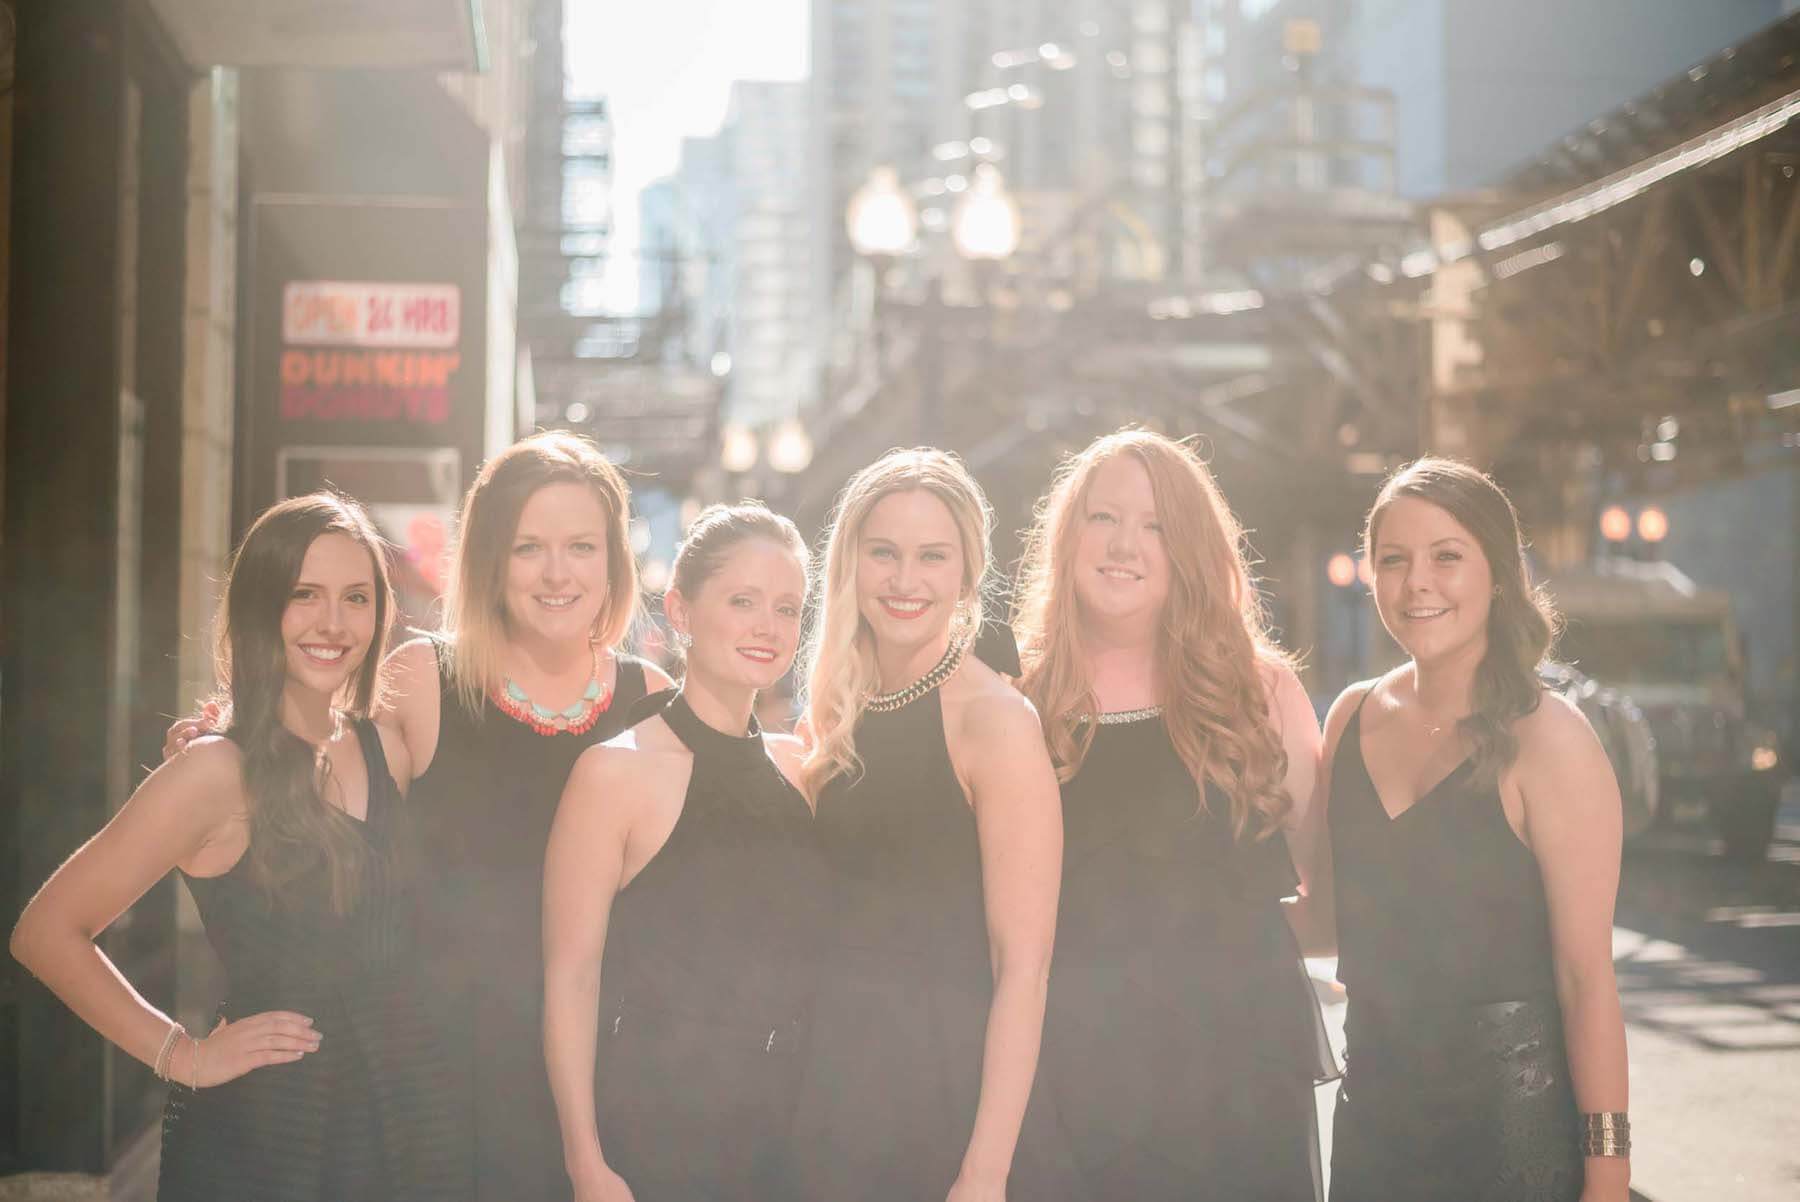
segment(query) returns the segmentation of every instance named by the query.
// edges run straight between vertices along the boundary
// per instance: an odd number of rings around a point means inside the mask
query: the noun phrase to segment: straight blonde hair
[[[810,734],[809,748],[802,763],[801,784],[812,798],[834,777],[859,773],[862,766],[854,745],[854,731],[868,701],[879,685],[873,634],[860,613],[856,591],[858,546],[866,517],[885,496],[921,489],[945,503],[958,529],[963,553],[962,593],[951,634],[952,642],[972,640],[983,619],[983,593],[990,567],[989,541],[994,513],[976,481],[957,456],[932,448],[891,451],[852,477],[839,496],[828,525],[823,568],[823,605],[808,638],[806,701],[803,720]]]
[[[1038,707],[1059,779],[1068,780],[1078,772],[1094,737],[1096,704],[1080,638],[1081,607],[1075,592],[1073,562],[1092,484],[1102,466],[1123,455],[1138,461],[1149,477],[1170,568],[1170,587],[1161,618],[1157,659],[1163,674],[1163,720],[1177,752],[1200,790],[1199,806],[1205,810],[1205,783],[1215,783],[1229,800],[1229,822],[1236,836],[1263,837],[1277,829],[1294,804],[1283,784],[1288,758],[1271,718],[1264,668],[1288,661],[1271,639],[1263,606],[1250,575],[1243,531],[1202,459],[1189,447],[1150,430],[1124,430],[1098,439],[1062,464],[1027,536],[1014,623],[1021,647],[1021,690]]]
[[[576,483],[590,488],[606,517],[607,591],[591,636],[596,644],[612,649],[623,640],[639,616],[641,602],[636,562],[629,541],[629,489],[621,473],[586,439],[565,431],[544,431],[518,441],[485,464],[464,499],[446,606],[444,632],[451,643],[450,671],[459,699],[472,712],[479,712],[483,696],[505,686],[501,650],[508,632],[504,596],[512,544],[524,506],[539,489],[555,483]]]

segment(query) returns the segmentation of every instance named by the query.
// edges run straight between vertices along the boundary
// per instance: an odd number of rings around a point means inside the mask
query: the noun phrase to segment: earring
[[[691,648],[693,640],[691,634],[685,631],[679,630],[673,631],[673,640],[678,649],[684,652]]]
[[[1496,599],[1502,595],[1502,589],[1500,585],[1497,584],[1493,586],[1492,594]]]

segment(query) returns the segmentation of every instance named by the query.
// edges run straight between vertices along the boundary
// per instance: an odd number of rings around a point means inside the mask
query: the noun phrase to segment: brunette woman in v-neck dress
[[[1319,876],[1334,875],[1339,974],[1348,992],[1348,1062],[1335,1116],[1331,1197],[1342,1202],[1626,1202],[1629,1139],[1583,1148],[1579,1115],[1624,1116],[1627,1100],[1625,1038],[1611,958],[1611,920],[1618,879],[1621,832],[1619,793],[1604,753],[1579,711],[1539,685],[1534,670],[1550,645],[1555,615],[1529,584],[1515,514],[1503,493],[1483,474],[1455,461],[1428,458],[1403,469],[1383,488],[1365,529],[1378,614],[1410,661],[1380,679],[1347,689],[1328,715],[1324,789],[1330,843]]]
[[[617,650],[638,613],[639,587],[628,536],[629,492],[623,478],[590,442],[563,431],[524,438],[484,465],[463,503],[443,633],[407,643],[390,656],[391,702],[377,722],[399,734],[419,775],[411,796],[410,853],[426,870],[419,898],[420,958],[437,1032],[457,1059],[455,1094],[465,1135],[458,1145],[482,1202],[536,1202],[567,1197],[567,1183],[542,1053],[541,901],[543,857],[557,801],[578,754],[623,730],[635,701],[670,682],[659,670]],[[184,722],[171,729],[171,745],[195,728]]]

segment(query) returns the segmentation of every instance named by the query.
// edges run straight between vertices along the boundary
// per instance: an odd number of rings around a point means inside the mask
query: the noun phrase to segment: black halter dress
[[[1076,1196],[1090,1201],[1310,1202],[1322,1198],[1313,1085],[1331,1066],[1322,1062],[1318,1008],[1280,903],[1298,884],[1283,838],[1234,838],[1227,798],[1209,785],[1203,810],[1196,781],[1178,756],[1160,714],[1153,710],[1126,720],[1102,721],[1078,773],[1063,786],[1065,837],[1063,885],[1040,1073],[1077,1170]]]
[[[729,736],[705,724],[676,692],[659,712],[694,757],[681,814],[666,842],[613,902],[601,978],[602,997],[596,1071],[596,1112],[603,1153],[640,1202],[785,1202],[793,1193],[783,1174],[800,1072],[799,1054],[827,908],[826,880],[807,803],[771,760],[753,720],[748,737]]]
[[[568,1179],[543,1055],[541,903],[543,862],[551,824],[574,761],[582,751],[621,732],[646,692],[643,662],[618,654],[615,687],[607,708],[588,732],[541,735],[485,701],[473,713],[461,703],[450,677],[448,644],[439,643],[440,732],[433,758],[410,792],[423,863],[429,867],[420,905],[421,950],[429,976],[438,1031],[457,1057],[456,1093],[471,1135],[461,1150],[473,1173],[480,1202],[568,1202]]]
[[[818,798],[817,828],[833,886],[829,932],[811,1032],[794,1142],[796,1197],[814,1202],[940,1202],[956,1179],[972,1132],[979,1094],[988,1013],[993,991],[975,816],[950,762],[939,690],[897,710],[865,714],[854,732],[863,772],[831,780]],[[1027,1114],[1013,1163],[1008,1196],[1035,1201],[1052,1197],[1047,1160],[1056,1152],[1036,1103]]]
[[[1508,825],[1495,783],[1475,784],[1468,760],[1395,818],[1384,809],[1362,755],[1360,705],[1342,735],[1333,759],[1329,830],[1335,866],[1341,978],[1347,989],[1347,1069],[1334,1118],[1332,1202],[1576,1202],[1584,1174],[1554,978],[1547,903],[1535,859]]]
[[[424,1018],[404,881],[392,858],[402,804],[372,722],[357,720],[355,729],[368,774],[368,807],[360,831],[369,844],[371,863],[359,901],[347,916],[333,913],[323,873],[295,882],[272,900],[251,875],[249,851],[225,874],[208,878],[183,877],[196,902],[208,939],[223,963],[228,986],[217,1016],[233,1021],[274,1009],[306,1014],[323,1037],[320,1048],[297,1061],[261,1067],[222,1085],[198,1090],[173,1086],[165,1108],[158,1196],[164,1202],[429,1202],[470,1198],[470,1184],[451,1098],[451,1063]]]

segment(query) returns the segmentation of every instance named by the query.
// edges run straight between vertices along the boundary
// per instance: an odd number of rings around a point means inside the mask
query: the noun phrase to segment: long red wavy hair
[[[1161,618],[1158,658],[1163,674],[1163,720],[1180,757],[1200,788],[1200,807],[1205,808],[1205,783],[1216,784],[1229,799],[1231,828],[1240,837],[1262,838],[1278,828],[1294,804],[1282,784],[1288,761],[1270,712],[1266,669],[1288,661],[1269,635],[1266,614],[1250,575],[1243,532],[1205,463],[1191,447],[1154,432],[1130,429],[1102,437],[1062,464],[1026,538],[1014,618],[1024,672],[1019,687],[1037,706],[1060,779],[1067,780],[1078,771],[1094,737],[1096,705],[1080,633],[1082,618],[1072,567],[1090,487],[1100,467],[1119,455],[1132,455],[1149,476],[1170,567],[1170,589]]]

